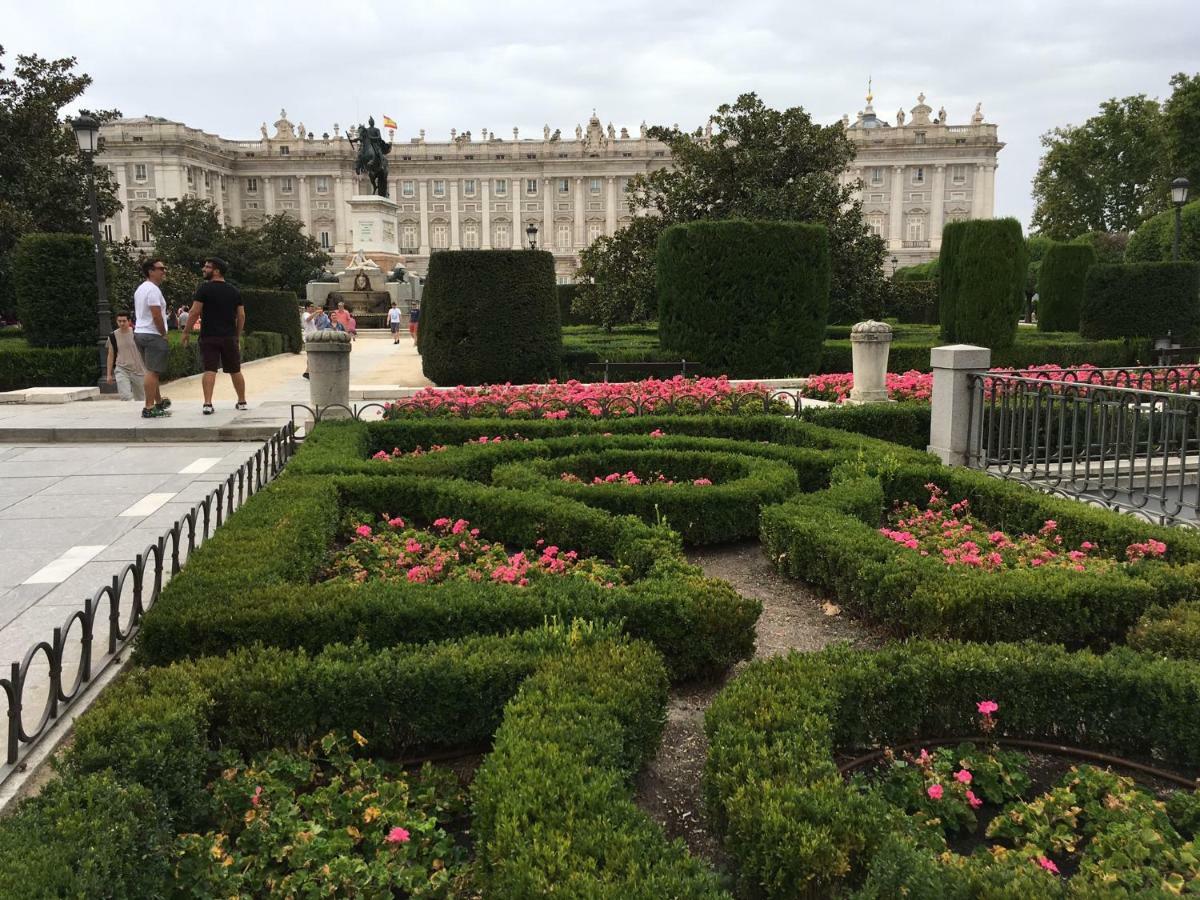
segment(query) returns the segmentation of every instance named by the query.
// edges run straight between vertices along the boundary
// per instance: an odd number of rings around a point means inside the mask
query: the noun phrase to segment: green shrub
[[[1037,326],[1039,331],[1078,331],[1087,271],[1097,263],[1096,252],[1088,245],[1065,244],[1057,243],[1049,248],[1043,259],[1038,282],[1038,293]]]
[[[1120,264],[1126,261],[1125,256],[1127,246],[1130,239],[1130,234],[1125,232],[1088,231],[1073,238],[1070,243],[1089,246],[1095,251],[1097,264]]]
[[[250,332],[269,332],[281,335],[283,350],[276,352],[289,352],[298,353],[302,348],[302,340],[298,299],[292,292],[246,288],[240,291],[245,310],[245,331]]]
[[[1154,216],[1139,226],[1129,239],[1125,254],[1124,262],[1132,263],[1169,261],[1173,259],[1175,209],[1169,209]],[[1194,201],[1183,206],[1181,213],[1180,246],[1179,260],[1200,262],[1200,201]]]
[[[802,420],[824,427],[835,428],[893,442],[922,452],[929,444],[931,417],[931,405],[926,402],[911,401],[899,403],[852,405],[843,405],[824,407],[809,406],[800,408],[800,416]]]
[[[892,317],[904,324],[938,324],[938,283],[934,280],[919,280],[897,281],[893,279],[887,286],[885,312],[888,317]]]
[[[556,293],[558,301],[561,325],[565,326],[576,325],[593,325],[597,324],[591,316],[575,311],[573,305],[579,293],[579,284],[561,284],[556,286]]]
[[[936,281],[939,273],[939,260],[935,258],[925,263],[899,268],[895,271],[891,280],[894,283],[921,282]]]
[[[1193,341],[1200,330],[1200,262],[1149,262],[1110,266],[1096,265],[1088,271],[1080,319],[1080,334],[1086,338],[1162,337],[1168,332],[1185,341]]]
[[[940,318],[943,339],[950,342],[975,344],[996,349],[1010,348],[1015,340],[1018,320],[1024,308],[1024,287],[1027,274],[1026,251],[1020,225],[1015,219],[986,219],[948,223],[944,230],[939,260]]]
[[[1170,657],[1200,661],[1200,602],[1183,602],[1169,607],[1157,607],[1147,612],[1130,632],[1127,639],[1128,644],[1135,649]],[[1193,580],[1199,575],[1195,570],[1188,573]]]
[[[31,346],[43,348],[97,346],[97,310],[95,258],[92,238],[84,234],[27,234],[19,240],[12,253],[11,275],[24,335]]]
[[[968,735],[978,732],[976,705],[982,698],[997,701],[999,735],[1045,740],[1157,760],[1189,768],[1200,764],[1200,721],[1179,713],[1200,703],[1200,667],[1185,662],[1156,660],[1121,648],[1102,656],[1028,644],[979,645],[918,641],[868,653],[842,647],[816,654],[796,654],[753,665],[718,696],[705,717],[710,749],[703,782],[711,814],[744,884],[757,886],[756,897],[837,896],[862,879],[890,838],[910,825],[879,802],[848,785],[836,768],[838,761],[861,750],[945,735]],[[985,896],[1029,896],[999,892]]]
[[[542,251],[489,250],[436,252],[430,259],[428,280],[423,293],[420,348],[425,376],[441,385],[538,382],[557,373],[561,352],[561,329],[552,254]]]
[[[664,348],[735,377],[803,376],[817,370],[828,317],[830,278],[828,236],[823,226],[781,222],[704,221],[672,226],[663,233],[658,246],[659,337]]]

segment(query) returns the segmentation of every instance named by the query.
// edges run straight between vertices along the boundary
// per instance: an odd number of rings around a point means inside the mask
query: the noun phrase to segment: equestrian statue
[[[392,145],[384,141],[379,130],[375,125],[373,117],[369,117],[367,126],[359,125],[357,129],[357,139],[347,132],[347,136],[352,146],[357,146],[357,153],[354,170],[357,175],[367,175],[370,181],[372,195],[388,198],[388,155]]]

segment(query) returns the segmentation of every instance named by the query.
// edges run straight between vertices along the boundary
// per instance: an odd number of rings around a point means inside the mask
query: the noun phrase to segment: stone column
[[[457,178],[449,181],[450,231],[450,237],[449,250],[461,250],[459,213],[459,199],[458,190],[459,182]]]
[[[299,193],[300,205],[299,209],[300,215],[300,219],[306,233],[311,235],[311,200],[309,191],[310,187],[308,179],[306,175],[299,175],[297,178],[297,185]]]
[[[482,213],[481,225],[482,231],[480,247],[486,250],[492,248],[491,233],[491,193],[490,188],[491,178],[480,178],[481,207]]]
[[[242,225],[241,190],[241,179],[231,174],[227,178],[228,191],[230,210],[228,219],[231,225],[238,226]]]
[[[904,179],[904,166],[893,166],[890,188],[889,230],[888,249],[893,251],[902,249],[902,230]]]
[[[977,164],[972,185],[971,219],[979,219],[986,218],[986,183],[985,168],[983,164]]]
[[[351,334],[330,329],[323,329],[310,334],[304,343],[308,364],[311,407],[317,411],[336,404],[349,406]],[[347,410],[331,410],[321,418],[347,418],[352,414]]]
[[[616,196],[615,185],[616,181],[615,177],[611,175],[607,177],[606,192],[606,233],[610,236],[615,235],[617,218],[616,213]]]
[[[524,230],[525,224],[522,208],[524,195],[524,178],[520,176],[514,176],[510,179],[511,219],[511,249],[518,250],[523,248],[525,240]]]
[[[935,164],[930,211],[930,225],[929,236],[931,249],[936,250],[940,248],[944,216],[945,194],[945,164]]]
[[[275,214],[275,196],[273,179],[268,177],[263,177],[262,181],[264,196],[264,216],[270,216]]]
[[[577,250],[585,246],[585,231],[584,216],[585,198],[581,176],[576,176],[575,181],[574,214],[574,248]]]
[[[117,197],[123,206],[118,214],[118,219],[120,227],[120,234],[118,240],[125,238],[134,239],[129,229],[131,228],[129,211],[130,203],[128,188],[128,167],[123,163],[115,167],[114,172],[117,183]]]
[[[858,404],[885,402],[889,400],[886,384],[887,362],[893,334],[891,326],[877,321],[870,320],[854,324],[851,330],[853,386],[847,402]]]
[[[418,181],[419,239],[419,255],[427,258],[430,254],[429,219],[428,186],[427,180],[422,179]]]
[[[543,178],[543,230],[540,243],[540,248],[553,252],[554,246],[554,236],[553,232],[554,214],[553,210],[554,204],[554,187],[553,180],[549,178]]]
[[[986,188],[984,196],[984,209],[986,218],[992,218],[994,214],[995,175],[997,164],[993,164],[984,167]]]
[[[337,181],[340,188],[340,199],[338,203],[338,216],[339,228],[348,254],[353,253],[354,249],[354,236],[352,230],[350,199],[355,194],[355,182],[353,177],[348,175],[339,175]]]
[[[986,372],[990,365],[991,349],[970,345],[957,344],[932,348],[931,365],[933,373],[932,410],[929,451],[947,465],[967,465],[972,448],[978,447],[981,410],[971,410],[975,399],[968,375]]]

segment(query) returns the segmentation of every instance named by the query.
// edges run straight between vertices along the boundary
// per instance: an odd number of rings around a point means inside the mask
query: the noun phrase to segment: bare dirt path
[[[691,853],[723,869],[727,862],[714,835],[708,830],[700,781],[708,749],[704,731],[704,714],[714,696],[746,667],[744,662],[735,667],[723,682],[681,685],[673,690],[668,705],[668,720],[659,753],[638,778],[635,797],[640,807],[662,826],[670,838],[683,838]],[[755,659],[764,659],[793,651],[812,652],[843,640],[862,647],[878,643],[867,629],[846,618],[803,584],[775,573],[755,541],[690,552],[687,557],[709,576],[724,579],[744,595],[761,600],[764,609],[758,621]]]

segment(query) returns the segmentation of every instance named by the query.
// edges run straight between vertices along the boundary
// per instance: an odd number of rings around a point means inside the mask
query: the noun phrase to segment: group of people
[[[161,394],[160,381],[167,374],[169,361],[168,326],[168,309],[161,287],[166,275],[166,265],[160,258],[143,261],[142,270],[146,280],[134,292],[132,316],[123,312],[117,313],[117,328],[108,336],[107,381],[115,386],[122,400],[142,399],[144,403],[141,416],[148,419],[168,416],[171,401]],[[236,410],[247,409],[245,382],[241,369],[240,340],[245,324],[245,313],[240,292],[227,282],[228,264],[217,256],[204,260],[202,272],[204,280],[196,290],[190,308],[181,307],[175,314],[182,330],[181,344],[186,347],[198,322],[200,356],[202,363],[203,415],[214,414],[212,397],[218,367],[229,374],[237,395]]]

